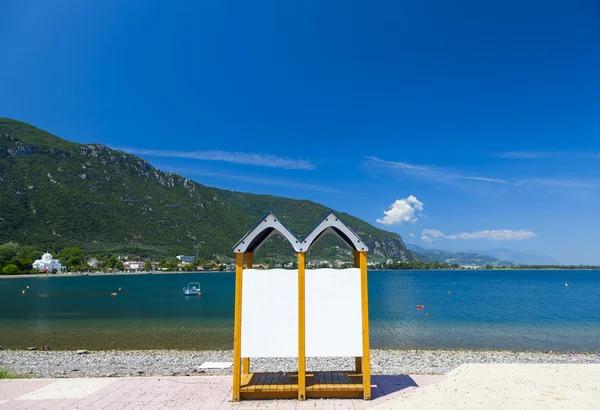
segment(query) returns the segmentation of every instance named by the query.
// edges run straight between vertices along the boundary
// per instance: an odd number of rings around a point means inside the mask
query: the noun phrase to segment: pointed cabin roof
[[[360,251],[369,251],[368,247],[344,222],[331,211],[329,211],[326,215],[312,230],[312,231],[301,240],[304,251],[308,251],[322,236],[328,233],[336,234],[350,249],[354,249]]]
[[[300,246],[300,241],[270,210],[257,223],[233,248],[234,252],[238,253],[243,252],[256,252],[264,242],[274,234],[279,234],[289,241],[297,253]]]

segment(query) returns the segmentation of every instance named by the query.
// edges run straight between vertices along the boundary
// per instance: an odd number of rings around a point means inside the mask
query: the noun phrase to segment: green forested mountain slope
[[[199,243],[199,254],[205,258],[232,256],[231,246],[268,210],[272,210],[293,231],[302,237],[329,209],[314,202],[228,191],[207,187],[176,174],[162,172],[141,158],[97,144],[83,145],[67,141],[25,123],[0,117],[0,242],[12,241],[50,249],[68,246],[78,246],[90,252],[124,253],[145,256],[165,256],[182,253],[190,254]],[[341,213],[340,217],[360,235],[376,254],[386,258],[414,260],[413,254],[406,249],[399,235],[377,229],[360,219]],[[327,238],[315,250],[315,256],[334,256],[343,252],[340,242]],[[263,250],[267,254],[281,246],[276,240]]]

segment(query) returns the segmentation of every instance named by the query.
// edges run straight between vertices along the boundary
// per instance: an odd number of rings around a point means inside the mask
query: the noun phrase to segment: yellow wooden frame
[[[298,400],[302,401],[306,399],[306,360],[305,337],[305,266],[306,252],[299,252],[298,255]]]
[[[232,401],[236,402],[240,401],[241,373],[241,342],[242,298],[242,285],[243,265],[244,253],[236,253],[236,286],[234,320],[234,359],[233,378]]]
[[[250,374],[250,359],[248,358],[243,358],[242,361],[243,365],[242,374],[245,375]],[[253,265],[253,253],[251,252],[247,252],[245,253],[246,265],[246,269],[252,269]]]
[[[366,401],[371,399],[370,366],[370,349],[368,305],[368,289],[367,266],[367,251],[360,251],[360,258],[361,284],[362,314],[362,333],[363,355],[361,362],[363,381],[363,397]]]

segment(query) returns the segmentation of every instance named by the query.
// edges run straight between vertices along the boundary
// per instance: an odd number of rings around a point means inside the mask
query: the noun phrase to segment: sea
[[[381,349],[494,349],[528,351],[555,351],[600,352],[600,271],[568,270],[478,270],[470,271],[369,271],[369,311],[371,347]],[[65,277],[41,277],[0,279],[0,345],[7,349],[48,346],[54,349],[175,349],[204,350],[233,349],[234,272],[206,273],[123,275],[114,274]],[[202,284],[202,296],[188,297],[183,295],[182,288],[194,280]]]

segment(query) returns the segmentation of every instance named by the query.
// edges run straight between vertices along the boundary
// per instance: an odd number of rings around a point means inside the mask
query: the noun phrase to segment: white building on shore
[[[53,272],[51,271],[61,272],[66,270],[66,267],[63,267],[58,260],[54,260],[51,254],[47,253],[42,256],[42,258],[35,261],[32,266],[32,268],[41,272]]]

